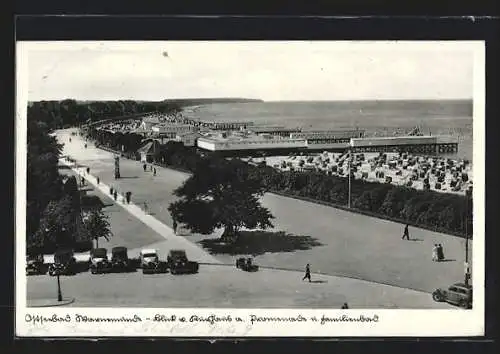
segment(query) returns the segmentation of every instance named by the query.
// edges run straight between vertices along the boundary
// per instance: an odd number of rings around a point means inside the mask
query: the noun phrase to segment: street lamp
[[[465,204],[465,265],[464,270],[465,284],[469,285],[470,276],[469,257],[469,237],[468,230],[469,212],[470,204],[469,202],[472,194],[470,189],[467,189],[465,195],[466,193]]]
[[[58,272],[57,274],[57,286],[58,302],[60,302],[64,299],[62,299],[62,295],[60,283],[60,277]],[[56,251],[59,247],[58,246],[59,244],[58,239],[60,236],[61,235],[56,235]],[[54,227],[50,227],[52,228],[45,228],[45,232],[47,233],[51,232]],[[66,230],[63,226],[61,229],[61,233],[66,231]],[[54,264],[55,262],[55,258],[54,259]],[[55,253],[54,256],[55,257]]]
[[[348,161],[348,205],[347,203],[349,210],[351,207],[351,175],[352,155],[352,147],[353,143],[352,138],[349,143],[348,154],[349,154]]]

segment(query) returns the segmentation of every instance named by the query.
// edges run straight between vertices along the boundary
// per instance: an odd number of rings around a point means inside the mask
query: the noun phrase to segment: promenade
[[[302,270],[306,263],[310,263],[313,272],[354,278],[427,292],[463,280],[464,239],[416,228],[410,228],[411,241],[401,241],[403,225],[388,221],[348,212],[316,204],[270,194],[266,194],[262,199],[263,205],[269,208],[275,217],[273,221],[275,228],[263,238],[270,246],[254,252],[256,263],[263,266],[298,270]],[[65,144],[63,153],[75,158],[82,167],[89,167],[91,176],[99,176],[103,185],[113,185],[121,193],[132,191],[132,200],[137,206],[130,206],[132,211],[147,201],[149,216],[167,226],[171,226],[171,220],[167,207],[175,198],[173,192],[189,175],[157,166],[157,175],[143,171],[141,162],[124,159],[120,159],[120,170],[122,178],[115,180],[113,154],[96,148],[90,142],[85,150],[81,138],[73,136],[69,143],[70,131],[58,131],[58,138]],[[199,252],[208,254],[219,262],[233,264],[238,254],[227,254],[215,247],[202,249],[200,242],[214,240],[220,236],[220,230],[212,235],[189,234],[185,236],[171,236],[175,238],[189,241],[178,245],[188,249],[188,255],[205,259]],[[431,262],[432,247],[436,242],[443,245],[447,262]],[[287,245],[287,249],[281,250],[271,247],[278,238]],[[167,247],[165,241],[157,239],[149,243]],[[104,186],[102,193],[108,193],[108,189]],[[169,233],[165,229],[158,234]]]

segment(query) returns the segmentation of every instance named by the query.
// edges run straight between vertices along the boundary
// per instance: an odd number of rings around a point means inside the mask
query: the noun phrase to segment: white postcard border
[[[29,51],[39,48],[70,48],[76,50],[107,47],[111,46],[115,49],[131,50],[149,46],[150,42],[18,42],[16,48],[16,169],[16,287],[15,334],[20,337],[102,337],[125,336],[152,337],[156,336],[189,337],[268,337],[293,336],[320,337],[435,336],[476,336],[484,334],[484,254],[485,228],[484,224],[485,168],[485,43],[481,41],[444,41],[439,44],[450,50],[474,50],[473,155],[473,167],[474,185],[473,195],[474,233],[472,253],[474,297],[473,310],[350,310],[326,309],[322,310],[274,309],[199,309],[87,308],[26,308],[26,276],[24,271],[26,215],[26,120],[28,89],[27,82]],[[396,45],[400,48],[406,46],[421,50],[427,46],[435,48],[435,42],[387,41],[342,41],[335,44],[340,50],[345,46],[349,48],[367,48],[373,46],[380,50],[389,50]],[[259,317],[292,317],[297,321],[283,323],[251,321],[252,315]],[[225,318],[223,322],[190,322],[193,315],[206,318],[210,316]],[[96,323],[84,321],[85,316],[131,320]],[[174,315],[176,321],[152,321],[158,315],[164,315],[166,320]],[[323,315],[332,320],[321,324]]]

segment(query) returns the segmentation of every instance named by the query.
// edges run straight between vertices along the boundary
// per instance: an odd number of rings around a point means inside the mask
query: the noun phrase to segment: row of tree
[[[398,186],[360,180],[351,180],[351,204],[353,208],[373,214],[399,220],[416,225],[464,236],[466,232],[472,238],[472,198],[468,195],[447,194],[428,190],[418,190],[403,186]],[[346,205],[349,197],[348,190],[348,179],[318,172],[280,172],[261,167],[261,175],[265,180],[269,189],[292,195],[304,197],[339,205]]]
[[[28,106],[28,119],[34,119],[45,123],[50,129],[59,129],[72,126],[77,126],[88,121],[94,121],[123,116],[132,116],[138,114],[154,112],[166,113],[177,112],[181,111],[181,104],[173,102],[145,102],[128,100],[112,101],[90,101],[90,102],[68,99],[61,101],[48,101],[30,102]]]
[[[357,180],[351,180],[351,206],[356,209],[370,213],[376,216],[381,216],[420,226],[454,234],[472,237],[472,199],[470,195],[447,194],[426,190],[418,190],[402,186]],[[254,195],[266,191],[276,191],[293,196],[298,196],[339,205],[346,205],[349,197],[348,187],[348,179],[319,172],[280,171],[266,165],[256,166],[249,165],[239,160],[227,160],[213,156],[201,157],[192,150],[177,143],[172,143],[165,146],[161,153],[166,157],[167,164],[200,174],[201,185],[207,188],[203,183],[210,185],[217,176],[211,175],[233,176],[227,170],[234,169],[234,175],[245,179],[247,184],[254,181],[258,181],[260,187],[251,189]],[[180,195],[187,195],[189,188],[194,189],[193,185],[186,185],[179,191]],[[223,182],[231,186],[235,185],[243,187],[237,178],[234,182],[230,179]],[[243,198],[241,203],[237,200],[233,201],[238,204],[244,203],[251,204]],[[233,195],[237,195],[235,191],[229,189]],[[215,190],[210,189],[211,193]]]
[[[84,251],[92,248],[92,240],[102,237],[109,237],[111,233],[109,222],[100,207],[82,208],[81,202],[82,197],[78,188],[78,184],[75,175],[65,179],[59,174],[58,163],[62,147],[51,134],[51,130],[46,123],[32,118],[28,120],[27,141],[27,191],[26,244],[28,253],[51,253],[57,248],[71,248]]]

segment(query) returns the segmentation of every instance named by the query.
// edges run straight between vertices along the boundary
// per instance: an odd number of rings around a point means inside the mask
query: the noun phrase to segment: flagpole
[[[351,174],[352,154],[352,140],[351,138],[349,145],[348,154],[349,152],[348,163],[348,207],[350,210],[351,206]]]

